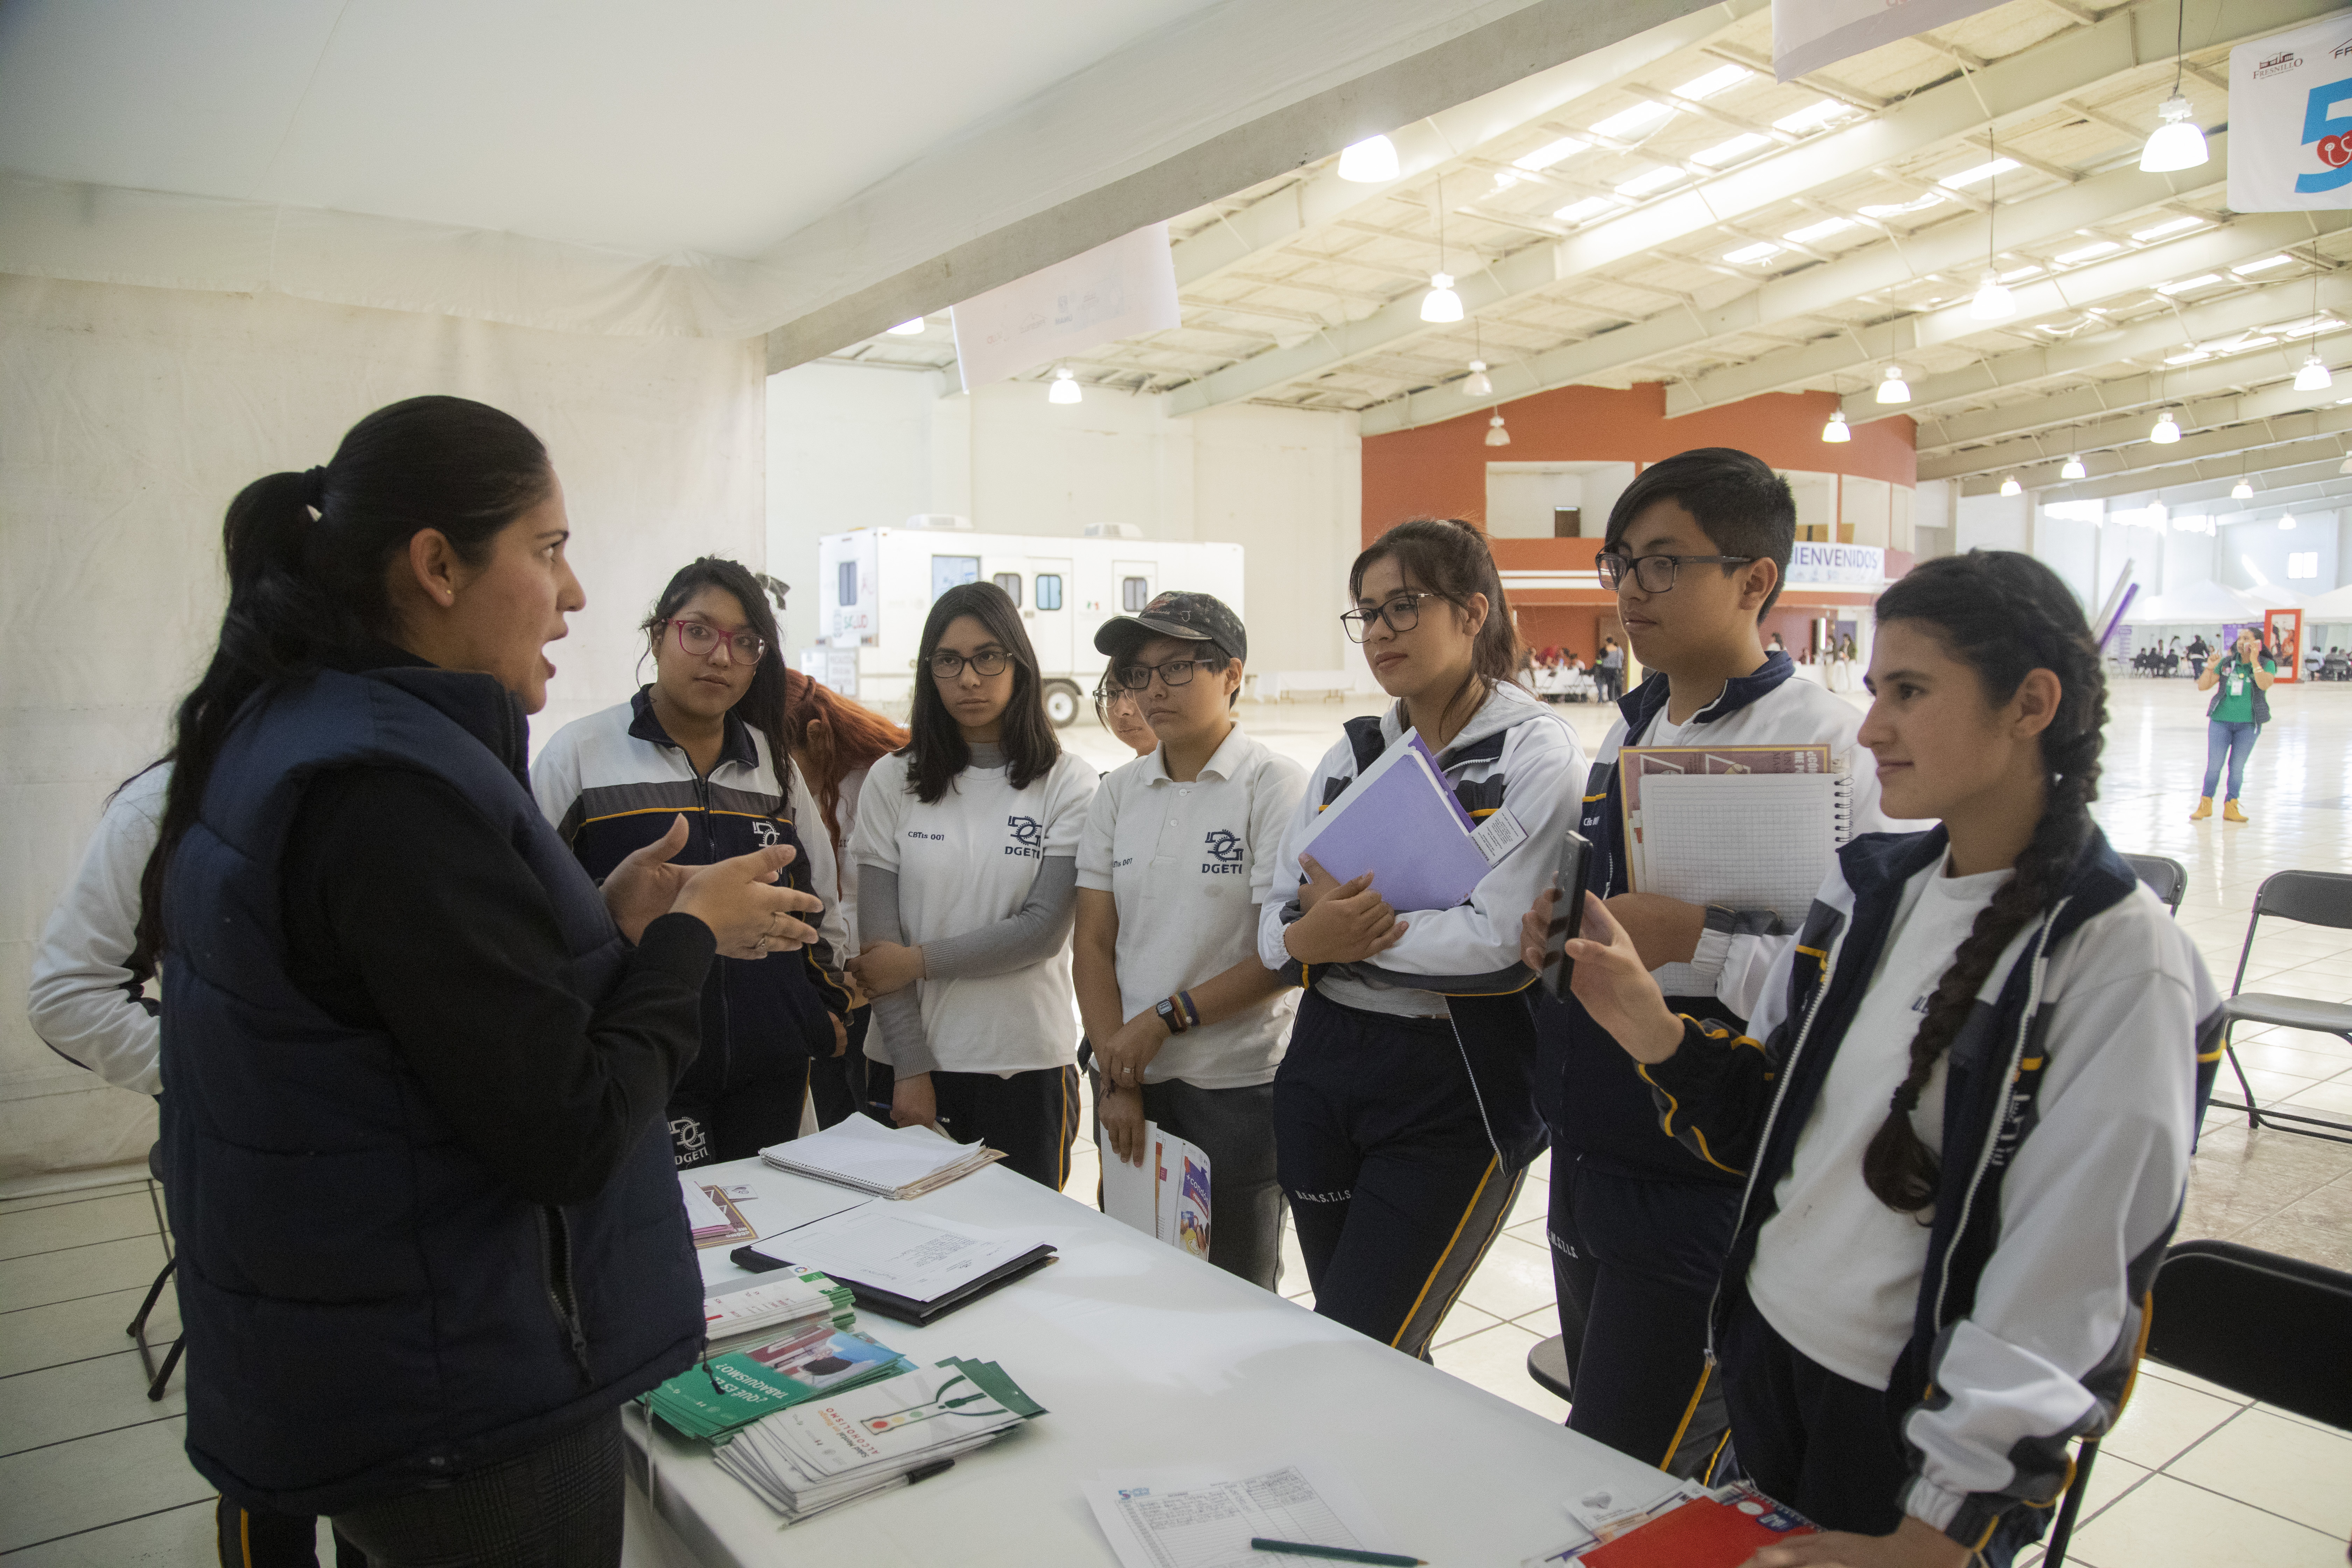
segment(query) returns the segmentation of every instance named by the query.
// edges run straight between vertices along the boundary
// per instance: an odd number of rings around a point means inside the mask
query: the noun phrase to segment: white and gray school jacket
[[[126,783],[108,805],[72,879],[59,894],[34,955],[28,989],[28,1018],[37,1035],[61,1057],[95,1072],[111,1085],[151,1096],[161,1092],[159,1005],[129,969],[142,903],[141,885],[145,867],[157,844],[172,767],[160,763]]]
[[[1523,833],[1517,844],[1495,862],[1465,903],[1445,910],[1398,910],[1409,928],[1400,942],[1366,963],[1301,968],[1282,945],[1284,930],[1302,913],[1296,897],[1262,906],[1258,942],[1260,961],[1346,1006],[1402,1016],[1448,1016],[1446,994],[1476,994],[1521,990],[1534,978],[1519,961],[1521,921],[1540,889],[1552,884],[1564,836],[1576,826],[1586,760],[1573,731],[1557,711],[1513,683],[1497,685],[1473,718],[1437,756],[1445,781],[1482,821],[1496,814],[1507,815]],[[1295,868],[1318,815],[1358,774],[1354,748],[1345,738],[1322,757],[1283,837],[1279,864]],[[1379,720],[1383,745],[1393,745],[1407,727],[1400,702]]]

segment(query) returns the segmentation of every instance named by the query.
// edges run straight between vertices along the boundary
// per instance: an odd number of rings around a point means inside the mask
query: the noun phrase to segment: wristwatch
[[[1186,1033],[1190,1026],[1190,1021],[1177,997],[1171,996],[1159,1002],[1154,1012],[1171,1037]]]

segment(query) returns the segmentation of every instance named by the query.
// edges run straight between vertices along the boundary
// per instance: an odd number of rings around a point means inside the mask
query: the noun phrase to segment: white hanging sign
[[[1162,221],[953,306],[951,315],[962,382],[966,391],[1139,333],[1171,329],[1181,323],[1167,223]]]
[[[2352,209],[2352,18],[2339,13],[2333,18],[2234,48],[2230,57],[2228,205],[2237,212]]]
[[[1783,82],[1879,46],[1939,27],[1991,7],[1999,0],[1772,0],[1773,65],[1777,79]]]
[[[1875,586],[1885,583],[1885,551],[1880,547],[1818,542],[1799,542],[1794,544],[1787,581],[1791,584]]]

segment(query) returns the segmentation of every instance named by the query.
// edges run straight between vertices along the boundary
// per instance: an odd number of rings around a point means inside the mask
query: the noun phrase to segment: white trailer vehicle
[[[808,671],[836,689],[875,706],[910,702],[920,630],[932,604],[949,586],[992,580],[1013,598],[1039,658],[1048,716],[1058,728],[1078,717],[1107,661],[1094,650],[1094,634],[1105,620],[1142,608],[1159,592],[1174,589],[1210,593],[1243,615],[1244,546],[1234,543],[986,533],[949,527],[864,530],[820,537],[819,549],[821,654],[807,660]]]

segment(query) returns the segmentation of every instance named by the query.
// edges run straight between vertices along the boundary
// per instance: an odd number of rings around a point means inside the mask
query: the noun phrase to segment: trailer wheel
[[[1045,708],[1050,721],[1055,728],[1066,728],[1076,721],[1083,706],[1081,693],[1075,684],[1062,680],[1052,680],[1045,683],[1043,691]]]

